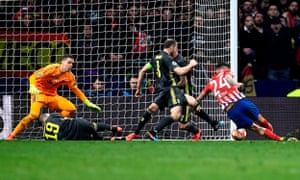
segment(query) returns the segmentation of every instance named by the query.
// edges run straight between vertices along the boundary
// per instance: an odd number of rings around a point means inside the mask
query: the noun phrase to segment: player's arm
[[[225,79],[229,84],[238,87],[236,88],[240,88],[243,84],[244,83],[237,82],[230,74],[226,74],[228,75],[225,75]]]
[[[208,83],[205,87],[197,97],[196,99],[198,103],[199,102],[207,96],[211,91],[210,84]]]
[[[53,65],[49,65],[34,72],[29,78],[30,87],[29,92],[31,94],[39,94],[41,93],[39,89],[36,86],[36,82],[37,80],[52,74],[55,70],[55,66]]]
[[[135,93],[135,97],[141,97],[141,87],[144,76],[146,73],[147,72],[153,69],[153,65],[152,67],[151,63],[147,63],[147,64],[143,66],[143,68],[139,71],[137,83],[137,88]]]
[[[198,64],[196,60],[192,59],[189,63],[189,64],[183,67],[181,67],[177,66],[173,68],[173,70],[177,75],[182,76],[180,75],[185,75],[187,73],[194,67]]]
[[[100,107],[93,103],[89,101],[87,97],[85,95],[78,87],[75,81],[75,79],[73,75],[71,83],[68,84],[68,86],[72,91],[85,105],[94,110],[100,112],[102,111],[101,107]]]

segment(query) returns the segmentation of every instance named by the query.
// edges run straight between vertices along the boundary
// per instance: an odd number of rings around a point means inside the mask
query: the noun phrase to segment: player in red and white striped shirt
[[[212,92],[218,102],[222,107],[222,108],[227,114],[230,119],[233,120],[237,127],[237,129],[242,128],[249,129],[256,132],[261,135],[265,136],[270,139],[278,141],[282,141],[286,139],[274,133],[272,126],[267,119],[263,117],[259,110],[254,103],[247,99],[244,94],[237,89],[243,85],[243,84],[235,80],[233,74],[230,70],[230,65],[223,63],[216,65],[216,73],[211,79],[196,99],[200,102],[208,93]]]

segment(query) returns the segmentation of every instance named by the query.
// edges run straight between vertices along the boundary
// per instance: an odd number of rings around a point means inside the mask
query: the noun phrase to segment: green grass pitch
[[[245,180],[261,179],[272,180],[287,180],[300,179],[300,142],[249,141],[242,141],[238,142],[230,141],[202,141],[198,142],[178,141],[162,141],[158,142],[142,141],[125,142],[93,141],[62,141],[54,142],[44,141],[16,140],[14,141],[0,141],[0,179],[6,180],[13,179],[11,180],[28,179],[32,180],[63,179],[76,179],[85,180],[96,179],[103,180],[107,179],[120,180],[191,180],[201,179],[210,180],[216,179]]]

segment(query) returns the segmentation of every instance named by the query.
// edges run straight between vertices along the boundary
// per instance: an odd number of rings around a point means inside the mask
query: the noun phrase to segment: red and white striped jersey
[[[234,77],[233,73],[229,70],[221,70],[214,75],[205,87],[202,92],[206,94],[210,92],[212,92],[218,102],[222,107],[222,109],[223,109],[228,106],[228,104],[239,101],[241,99],[245,97],[245,95],[239,91],[237,87],[228,83],[225,78],[225,76],[229,75],[233,78]]]

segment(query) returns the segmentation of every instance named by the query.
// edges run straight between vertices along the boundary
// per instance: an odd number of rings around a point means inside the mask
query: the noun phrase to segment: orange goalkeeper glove
[[[88,107],[94,110],[95,111],[101,112],[102,111],[101,107],[98,106],[88,100],[87,100],[83,102],[85,103],[84,104]]]
[[[29,89],[29,93],[32,94],[40,94],[40,90],[36,88],[36,86],[32,84],[31,84]]]

